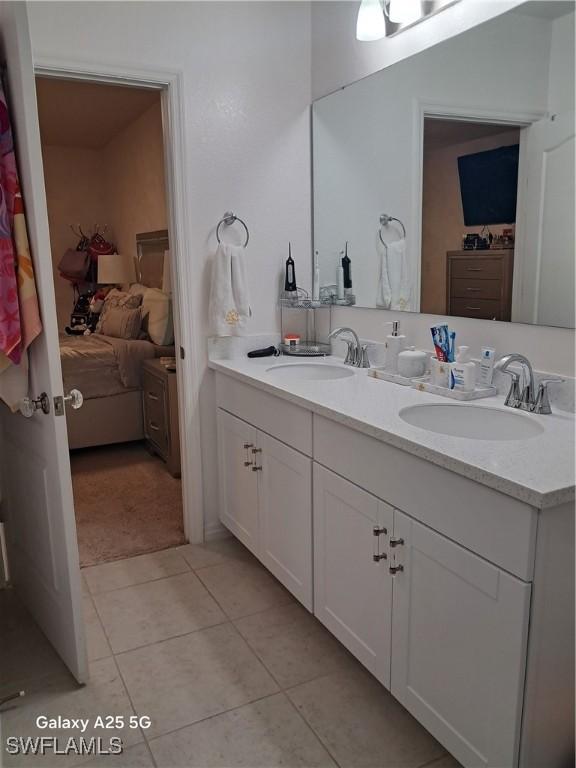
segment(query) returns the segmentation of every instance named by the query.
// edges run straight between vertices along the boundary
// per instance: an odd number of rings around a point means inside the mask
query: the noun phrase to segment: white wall
[[[312,13],[312,86],[314,98],[318,98],[358,79],[364,77],[502,13],[522,3],[480,2],[465,0],[393,38],[373,43],[360,43],[355,40],[355,23],[358,4],[338,1],[314,3]],[[528,354],[537,369],[572,376],[574,375],[574,345],[575,335],[573,330],[457,318],[450,318],[450,325],[456,329],[462,342],[466,341],[477,350],[484,344],[492,344],[500,351],[512,350]],[[440,320],[438,316],[391,312],[381,310],[340,308],[334,311],[333,322],[339,325],[352,325],[366,338],[382,340],[390,328],[383,323],[396,319],[400,320],[412,343],[429,348],[429,327]],[[569,17],[554,22],[558,36],[566,35],[566,28],[572,29]]]
[[[297,266],[306,256],[307,266],[300,271],[309,273],[310,205],[309,105],[310,101],[310,6],[303,2],[149,2],[145,3],[43,2],[30,4],[29,10],[33,49],[36,60],[52,59],[70,64],[102,62],[123,64],[138,70],[181,70],[184,80],[186,135],[186,166],[190,207],[188,220],[189,268],[195,274],[196,290],[190,298],[190,311],[205,334],[210,263],[215,243],[213,230],[225,210],[232,210],[247,221],[251,235],[248,257],[253,314],[248,333],[277,328],[277,301],[278,277],[284,260],[287,242],[291,238]],[[212,375],[204,366],[200,409],[207,530],[217,524],[216,462]]]

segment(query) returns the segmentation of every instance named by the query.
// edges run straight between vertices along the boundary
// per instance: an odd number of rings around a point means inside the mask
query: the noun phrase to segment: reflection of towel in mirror
[[[381,249],[380,270],[380,278],[378,287],[377,306],[393,310],[406,310],[410,308],[411,288],[409,271],[406,253],[406,240],[402,239],[390,243]]]
[[[211,332],[217,336],[226,336],[237,335],[239,330],[245,325],[246,321],[251,315],[246,272],[245,253],[245,247],[220,243],[216,252],[213,263],[209,309]]]

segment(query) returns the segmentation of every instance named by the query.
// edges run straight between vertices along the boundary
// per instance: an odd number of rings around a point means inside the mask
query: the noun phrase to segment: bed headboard
[[[169,269],[165,270],[165,254],[169,249],[168,230],[159,230],[151,232],[140,233],[136,235],[137,257],[137,279],[140,284],[153,288],[159,288],[168,292],[164,275],[169,273]]]

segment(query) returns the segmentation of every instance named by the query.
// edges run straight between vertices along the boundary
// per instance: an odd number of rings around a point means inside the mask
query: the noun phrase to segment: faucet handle
[[[343,364],[350,365],[356,365],[356,351],[355,344],[352,340],[344,339],[347,345],[347,351],[345,359]]]
[[[358,361],[358,367],[365,368],[370,368],[370,364],[368,350],[368,346],[369,345],[365,344],[361,346]]]
[[[553,384],[561,383],[565,382],[565,378],[555,377],[557,378],[551,378],[543,379],[539,382],[538,389],[533,408],[533,412],[539,414],[551,414],[552,412],[549,400],[548,385]]]
[[[520,389],[520,375],[516,372],[506,368],[501,371],[501,372],[511,377],[511,381],[510,388],[505,400],[505,405],[515,408],[519,408],[522,397]]]

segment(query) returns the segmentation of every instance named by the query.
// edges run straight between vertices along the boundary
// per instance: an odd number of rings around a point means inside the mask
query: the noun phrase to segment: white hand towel
[[[230,336],[237,335],[244,326],[251,313],[246,273],[245,250],[244,246],[239,246],[220,243],[214,257],[213,264],[209,308],[210,323],[212,333],[217,336]]]
[[[406,240],[403,238],[388,244],[387,265],[388,263],[388,276],[392,295],[390,309],[395,310],[405,310],[409,309],[411,294],[410,278],[407,260],[406,249]]]
[[[387,247],[378,241],[377,246],[379,257],[379,276],[377,288],[376,306],[385,309],[389,309],[392,301],[392,294],[388,272],[388,260]]]

